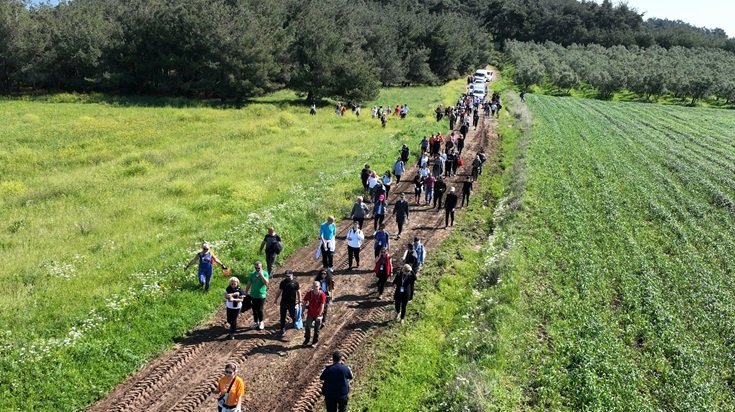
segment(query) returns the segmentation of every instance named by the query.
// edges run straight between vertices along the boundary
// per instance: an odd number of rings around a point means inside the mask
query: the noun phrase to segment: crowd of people
[[[471,123],[477,128],[479,112],[487,107],[495,114],[494,104],[500,106],[499,98],[494,95],[490,103],[479,100],[470,95],[462,95],[454,107],[436,108],[437,121],[449,116],[450,130],[445,136],[438,132],[422,138],[418,145],[417,172],[411,180],[404,178],[410,168],[410,147],[404,144],[390,170],[380,174],[372,170],[370,164],[365,164],[360,176],[365,194],[356,198],[349,216],[353,222],[346,234],[347,272],[364,267],[361,252],[367,236],[364,221],[372,217],[373,258],[369,267],[376,277],[376,299],[383,300],[386,287],[391,283],[397,322],[404,323],[409,302],[413,299],[416,282],[428,252],[420,238],[415,237],[394,255],[391,241],[398,242],[415,211],[406,198],[406,186],[414,191],[413,207],[420,207],[422,199],[427,211],[435,210],[444,212],[444,229],[454,225],[456,208],[469,205],[474,180],[481,174],[486,157],[482,149],[474,156],[470,176],[460,180],[461,203],[457,188],[450,182],[464,163],[462,156]],[[335,296],[334,256],[337,246],[337,228],[334,216],[330,215],[319,227],[319,243],[314,256],[321,259],[322,267],[303,294],[292,270],[286,270],[277,290],[275,300],[280,309],[278,337],[285,337],[289,317],[294,329],[304,329],[303,346],[314,347],[318,346],[320,330],[326,326],[330,307]],[[225,294],[227,339],[236,339],[239,313],[252,311],[253,323],[250,329],[265,330],[264,309],[277,256],[283,249],[282,239],[273,227],[269,227],[260,245],[259,254],[265,254],[266,269],[260,261],[255,262],[243,289],[239,277],[231,276]],[[343,355],[335,351],[332,364],[321,375],[324,385],[323,392],[328,411],[346,410],[351,372],[343,363]],[[217,382],[218,406],[221,411],[240,411],[245,386],[241,378],[237,377],[237,365],[228,363],[225,367],[225,375]],[[197,262],[199,283],[204,290],[209,290],[214,264],[220,265],[228,276],[231,272],[215,255],[207,242],[186,266],[185,270]],[[392,113],[403,118],[409,112],[408,105],[398,105],[394,108],[373,107],[370,117],[383,119]],[[335,107],[337,115],[344,115],[348,106],[359,117],[359,105],[338,103]],[[398,232],[393,237],[386,229],[385,215],[393,216]],[[389,198],[390,192],[399,192],[391,209]]]

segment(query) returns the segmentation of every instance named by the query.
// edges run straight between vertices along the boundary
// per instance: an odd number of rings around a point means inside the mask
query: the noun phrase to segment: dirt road
[[[302,347],[303,331],[288,330],[284,338],[277,337],[279,309],[273,301],[284,270],[292,269],[304,291],[321,267],[321,262],[313,258],[318,241],[297,251],[278,267],[272,281],[266,308],[266,329],[262,331],[240,329],[235,340],[226,340],[227,333],[223,327],[225,312],[222,308],[211,323],[196,330],[182,341],[175,349],[155,360],[114,389],[107,397],[93,405],[88,411],[215,411],[216,398],[212,392],[226,362],[233,361],[240,365],[239,372],[246,382],[246,411],[310,411],[321,407],[319,376],[325,365],[331,363],[331,353],[338,348],[348,355],[365,343],[367,332],[385,328],[395,317],[392,300],[376,300],[376,279],[372,272],[373,252],[372,221],[365,221],[366,237],[361,255],[362,267],[347,273],[347,248],[345,236],[352,221],[343,221],[338,224],[337,247],[334,257],[336,294],[330,308],[328,325],[321,331],[319,345],[315,349]],[[431,209],[423,204],[419,206],[411,204],[411,219],[400,241],[391,238],[391,254],[400,255],[408,242],[418,235],[430,252],[452,230],[444,230],[444,212]],[[461,189],[461,183],[470,173],[472,160],[479,148],[488,146],[490,120],[482,118],[479,129],[469,133],[463,154],[464,163],[457,176],[448,179],[448,185]],[[413,199],[413,186],[411,182],[416,172],[415,166],[406,171],[402,183],[392,186],[389,207],[391,213],[399,192],[405,192],[410,203]],[[395,222],[386,216],[386,226],[389,233],[397,233]],[[252,316],[248,312],[240,317],[241,326],[250,326]],[[355,184],[359,185],[359,170],[355,170]],[[386,296],[392,296],[392,288],[386,287]],[[413,148],[418,145],[418,140],[410,143]],[[460,211],[456,219],[463,219]]]

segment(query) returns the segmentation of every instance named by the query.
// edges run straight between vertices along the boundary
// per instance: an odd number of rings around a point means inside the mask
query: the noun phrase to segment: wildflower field
[[[524,210],[516,224],[513,250],[505,267],[506,290],[518,289],[515,298],[498,308],[503,323],[494,357],[488,364],[494,404],[500,409],[579,410],[732,410],[735,406],[735,276],[735,113],[728,111],[529,95],[526,101],[533,115],[533,131],[528,153]]]
[[[175,339],[206,319],[220,302],[225,280],[215,272],[211,293],[206,294],[197,288],[196,269],[182,270],[204,240],[211,242],[215,253],[239,275],[249,271],[267,226],[273,224],[284,239],[284,256],[316,236],[319,224],[329,212],[340,218],[347,213],[359,186],[359,170],[368,161],[379,171],[389,169],[404,142],[415,150],[422,135],[441,130],[431,112],[439,102],[449,103],[465,88],[462,80],[439,87],[416,87],[384,90],[375,104],[409,104],[412,110],[406,121],[391,117],[386,129],[370,117],[370,105],[364,105],[359,120],[350,112],[339,118],[330,106],[321,107],[313,118],[292,92],[282,92],[251,102],[241,108],[216,108],[195,102],[148,99],[137,100],[84,95],[61,95],[32,99],[0,100],[0,242],[0,250],[6,263],[0,270],[0,410],[79,410],[94,401],[153,356],[171,346]]]

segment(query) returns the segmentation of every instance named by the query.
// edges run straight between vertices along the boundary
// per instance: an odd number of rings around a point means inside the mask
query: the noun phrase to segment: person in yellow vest
[[[237,365],[233,363],[227,363],[225,366],[225,375],[219,379],[217,383],[218,403],[218,412],[242,412],[241,402],[245,392],[245,386],[244,381],[241,377],[237,376]]]

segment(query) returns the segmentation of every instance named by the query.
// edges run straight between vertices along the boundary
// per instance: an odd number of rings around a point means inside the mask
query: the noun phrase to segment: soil
[[[183,338],[176,348],[154,360],[110,392],[108,396],[90,407],[88,411],[216,411],[215,381],[222,376],[225,363],[234,362],[239,365],[238,373],[246,381],[246,393],[243,405],[246,411],[312,411],[322,407],[319,376],[325,366],[331,363],[332,351],[341,350],[348,356],[358,349],[369,344],[368,339],[396,320],[392,299],[392,287],[387,284],[384,300],[377,300],[376,278],[373,273],[373,229],[371,220],[366,220],[364,230],[366,237],[361,254],[361,267],[347,272],[347,249],[345,237],[352,221],[345,220],[338,224],[337,247],[334,257],[336,292],[329,310],[327,326],[321,330],[319,344],[316,348],[303,347],[303,330],[288,330],[283,338],[278,337],[279,307],[273,301],[285,269],[292,269],[304,292],[321,267],[321,260],[317,261],[314,256],[318,241],[295,252],[277,268],[266,305],[266,330],[248,330],[252,318],[250,313],[241,314],[239,321],[240,327],[234,340],[226,339],[224,307],[219,310],[210,322]],[[411,206],[411,215],[400,240],[391,237],[391,250],[395,262],[400,258],[407,244],[417,235],[427,247],[427,258],[431,260],[431,252],[452,230],[444,230],[444,213],[423,204],[413,204],[413,186],[411,182],[418,169],[414,166],[407,170],[401,182],[391,187],[388,210],[390,214],[399,193],[404,191]],[[478,149],[487,147],[493,137],[489,130],[493,120],[482,117],[478,130],[470,130],[463,153],[464,164],[457,175],[446,182],[460,192],[462,183],[470,174],[472,161]],[[390,234],[398,233],[395,221],[386,215],[386,229]],[[359,185],[359,170],[355,170],[355,182]],[[461,221],[463,214],[459,212],[456,218]],[[482,201],[475,197],[471,201]]]

